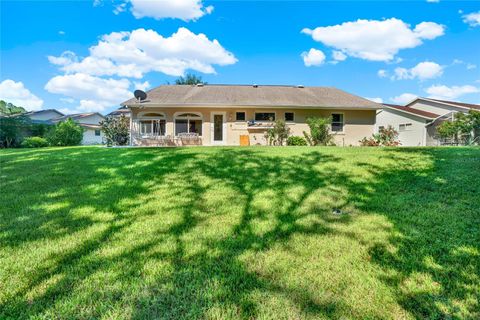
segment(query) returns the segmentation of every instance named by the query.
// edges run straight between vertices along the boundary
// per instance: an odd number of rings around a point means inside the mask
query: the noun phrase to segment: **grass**
[[[76,147],[29,150],[1,150],[0,239],[0,319],[328,319],[449,319],[480,319],[480,148],[412,148],[396,149],[279,147],[225,148],[113,149],[93,147]],[[331,214],[336,208],[344,214]]]

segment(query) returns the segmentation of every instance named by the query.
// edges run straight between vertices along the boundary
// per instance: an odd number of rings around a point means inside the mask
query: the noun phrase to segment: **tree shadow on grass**
[[[478,243],[478,208],[474,205],[478,195],[478,188],[462,182],[465,173],[448,152],[419,149],[388,150],[381,154],[393,165],[389,167],[358,161],[357,166],[374,175],[374,179],[360,180],[335,166],[344,159],[319,149],[286,157],[275,153],[267,154],[261,149],[85,149],[79,148],[50,151],[4,162],[2,175],[8,175],[4,185],[14,190],[4,199],[11,203],[15,193],[28,195],[1,213],[0,236],[2,246],[14,250],[43,241],[58,241],[71,234],[88,234],[74,245],[51,253],[46,261],[30,275],[27,283],[0,302],[0,316],[17,318],[57,316],[75,318],[116,316],[110,314],[114,308],[125,310],[118,318],[254,318],[262,316],[257,295],[270,292],[292,301],[301,317],[326,318],[353,317],[380,318],[386,315],[355,311],[340,299],[319,299],[300,286],[290,286],[251,269],[245,263],[244,254],[260,254],[279,247],[288,251],[290,240],[297,235],[321,236],[342,233],[333,224],[350,224],[351,216],[332,217],[331,209],[352,207],[363,212],[384,215],[394,226],[388,243],[375,243],[370,247],[371,260],[384,270],[383,281],[394,290],[402,307],[418,318],[437,318],[460,315],[462,310],[455,310],[455,300],[478,298]],[[79,310],[74,306],[54,308],[55,304],[86,302],[76,296],[83,285],[99,274],[112,274],[100,284],[109,287],[98,293],[93,289],[89,308]],[[127,246],[117,242],[145,219],[158,222],[146,233],[135,231],[145,239],[133,239]],[[408,282],[417,274],[422,274],[437,283],[441,290],[408,290]],[[234,216],[223,226],[214,225],[224,233],[205,235],[198,229],[208,231],[208,223],[216,216]],[[168,271],[147,276],[149,263],[162,263]],[[478,151],[458,151],[465,159],[478,158]],[[275,205],[265,207],[257,203],[260,194]],[[308,201],[322,196],[329,199],[314,207]],[[471,302],[465,314],[475,314],[478,303]],[[38,176],[15,174],[19,170],[38,172]],[[411,165],[418,157],[430,159],[425,164]],[[136,286],[143,293],[132,295],[128,286]],[[131,212],[154,202],[159,206]],[[72,214],[79,210],[91,210],[94,214]],[[48,288],[34,295],[30,294],[42,285]],[[467,167],[474,169],[479,166],[467,159]],[[457,195],[457,201],[446,201],[448,195]],[[458,224],[452,211],[465,220]],[[258,230],[261,223],[269,223],[268,228]],[[213,204],[209,203],[212,194],[218,193]],[[41,184],[42,192],[31,192]],[[354,239],[357,234],[343,234]],[[425,264],[428,259],[434,261],[433,265]],[[168,223],[155,220],[160,216]],[[112,254],[99,254],[114,249]],[[229,190],[226,197],[221,190]],[[111,285],[120,282],[120,288]]]
[[[450,318],[463,319],[480,318],[480,154],[479,149],[440,149],[411,148],[399,150],[395,149],[387,150],[386,158],[401,163],[390,170],[371,163],[360,164],[377,177],[369,201],[359,201],[358,206],[362,210],[376,212],[387,217],[393,224],[393,231],[388,243],[377,243],[370,248],[372,260],[385,270],[384,281],[395,290],[399,303],[417,318],[442,319]],[[429,166],[418,162],[418,158],[431,160]]]

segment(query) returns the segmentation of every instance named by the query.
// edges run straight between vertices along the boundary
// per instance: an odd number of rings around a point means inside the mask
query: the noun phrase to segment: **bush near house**
[[[48,132],[47,139],[50,145],[55,146],[69,146],[80,145],[82,141],[83,137],[83,128],[78,124],[69,118],[65,121],[59,122]]]
[[[127,145],[129,141],[130,130],[130,126],[129,119],[122,114],[120,117],[113,117],[109,116],[104,120],[100,122],[100,124],[104,133],[105,138],[108,146],[118,146]]]
[[[365,137],[359,141],[362,146],[399,146],[401,141],[398,141],[398,133],[391,125],[385,128],[381,128],[377,134],[373,134],[370,138]]]
[[[291,136],[287,138],[287,145],[290,146],[307,146],[307,142],[305,138],[300,136]]]
[[[280,119],[275,121],[274,120],[274,124],[273,128],[269,128],[266,133],[265,135],[269,145],[278,146],[282,146],[288,137],[290,133],[290,128],[287,126],[285,121]]]
[[[120,148],[69,147],[65,148],[0,150],[1,175],[0,188],[0,319],[413,319],[480,319],[480,275],[479,148],[332,148],[328,147],[172,148],[125,149]]]
[[[304,131],[303,133],[308,144],[312,146],[320,146],[335,145],[333,141],[333,134],[330,133],[331,118],[313,117],[308,117],[306,121],[310,129],[310,134]]]
[[[21,144],[22,147],[27,148],[36,148],[45,147],[49,146],[47,139],[40,137],[26,137]]]

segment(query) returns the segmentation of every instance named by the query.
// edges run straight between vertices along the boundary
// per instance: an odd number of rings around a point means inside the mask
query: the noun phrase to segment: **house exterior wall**
[[[76,119],[75,121],[81,124],[91,124],[98,125],[100,121],[104,120],[104,117],[101,116],[97,114],[94,114],[89,116]]]
[[[291,130],[291,135],[299,136],[303,136],[303,131],[309,132],[309,128],[305,121],[309,117],[327,117],[334,113],[340,113],[344,114],[344,133],[335,133],[335,141],[338,146],[358,145],[360,140],[364,137],[368,137],[374,132],[375,120],[375,110],[343,110],[311,109],[265,108],[239,107],[234,108],[204,107],[150,107],[151,106],[142,109],[132,108],[132,125],[133,123],[132,136],[133,144],[139,144],[134,137],[137,131],[135,125],[139,112],[155,112],[164,113],[166,117],[166,135],[174,136],[174,120],[175,114],[196,112],[202,114],[202,145],[212,145],[212,129],[213,125],[212,121],[214,113],[223,113],[224,115],[226,140],[224,145],[240,145],[240,135],[249,135],[250,145],[266,145],[267,142],[264,136],[266,130],[248,128],[247,122],[254,119],[255,112],[275,112],[277,119],[284,119],[284,112],[294,112],[294,122],[287,123]],[[246,121],[235,121],[236,112],[246,112]]]
[[[377,112],[376,131],[378,132],[380,126],[387,127],[391,125],[399,134],[398,138],[402,146],[425,146],[426,132],[425,126],[427,122],[425,119],[412,115],[402,112],[385,108]],[[399,128],[400,124],[404,124],[407,123],[412,123],[410,130],[406,131],[400,132]]]
[[[84,128],[82,143],[82,145],[89,145],[102,144],[103,140],[103,133],[104,132],[100,131],[100,136],[96,136],[95,134],[95,130],[93,129],[88,128]]]

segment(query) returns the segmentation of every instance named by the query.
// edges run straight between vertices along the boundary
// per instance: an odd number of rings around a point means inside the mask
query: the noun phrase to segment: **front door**
[[[211,131],[212,139],[212,144],[225,144],[226,139],[225,134],[226,134],[225,129],[225,114],[223,113],[213,113],[212,116],[212,133]]]

